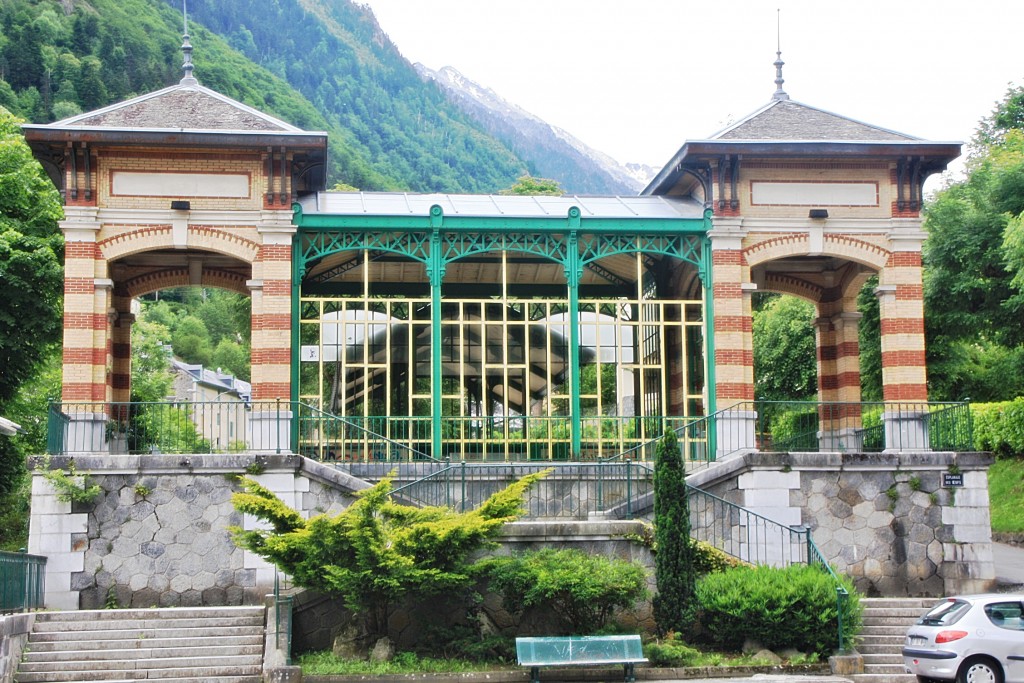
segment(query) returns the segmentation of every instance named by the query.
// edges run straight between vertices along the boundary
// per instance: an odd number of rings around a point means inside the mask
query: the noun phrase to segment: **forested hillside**
[[[190,4],[189,32],[194,51],[195,74],[202,84],[301,127],[330,133],[330,183],[341,182],[361,189],[460,192],[488,192],[508,187],[528,169],[526,163],[475,125],[447,101],[435,84],[422,81],[380,30],[371,12],[346,0],[211,0]],[[180,0],[4,0],[0,5],[0,105],[33,122],[53,121],[173,84],[180,80],[182,17]]]

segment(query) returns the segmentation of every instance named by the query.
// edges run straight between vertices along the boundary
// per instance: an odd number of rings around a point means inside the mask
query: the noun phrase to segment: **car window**
[[[1021,630],[1021,603],[1017,602],[998,602],[989,604],[984,607],[984,612],[992,624],[1000,628],[1012,630]]]
[[[954,623],[970,610],[970,604],[961,600],[950,599],[937,604],[922,616],[917,623],[923,625],[949,625]]]

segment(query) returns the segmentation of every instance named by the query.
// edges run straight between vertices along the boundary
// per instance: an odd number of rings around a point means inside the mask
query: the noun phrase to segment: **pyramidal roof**
[[[97,110],[77,115],[46,125],[51,128],[94,128],[148,130],[256,132],[277,133],[302,133],[301,129],[264,113],[196,83],[182,83]]]
[[[867,141],[873,142],[894,141],[919,141],[919,138],[865,123],[789,99],[773,98],[768,104],[711,136],[708,140],[737,141]]]

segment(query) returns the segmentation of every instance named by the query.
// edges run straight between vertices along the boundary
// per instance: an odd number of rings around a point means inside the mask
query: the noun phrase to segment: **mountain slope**
[[[379,27],[370,8],[346,0],[206,0],[189,9],[196,20],[226,38],[232,46],[263,67],[285,79],[317,107],[323,116],[342,132],[341,154],[359,153],[379,175],[399,182],[381,184],[372,178],[344,177],[344,181],[361,189],[399,189],[446,192],[493,192],[509,186],[527,169],[526,163],[451,104],[435,84],[423,82]],[[197,75],[202,80],[199,59],[201,46],[196,46]],[[181,0],[164,0],[171,7]]]
[[[476,83],[450,66],[435,71],[417,63],[415,67],[422,77],[438,83],[458,106],[491,134],[503,142],[522,158],[529,160],[531,173],[544,177],[558,179],[567,192],[579,194],[605,194],[634,195],[644,187],[656,170],[645,167],[624,167],[607,155],[591,148],[564,130],[554,126],[502,98],[492,90]]]

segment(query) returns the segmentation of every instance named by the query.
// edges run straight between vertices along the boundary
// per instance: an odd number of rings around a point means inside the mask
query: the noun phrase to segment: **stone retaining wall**
[[[351,504],[353,492],[369,486],[335,469],[295,456],[214,455],[150,456],[90,456],[74,458],[78,472],[87,473],[104,491],[96,501],[88,504],[59,502],[50,484],[37,473],[34,477],[29,552],[48,556],[46,572],[46,606],[50,609],[94,609],[109,604],[125,607],[259,604],[274,585],[274,568],[260,558],[233,545],[228,527],[252,528],[254,522],[233,509],[230,495],[239,490],[238,475],[252,476],[294,508],[314,512],[336,512]],[[53,466],[67,464],[54,457]]]
[[[104,492],[93,504],[73,504],[59,502],[49,483],[37,473],[34,477],[29,552],[48,556],[46,606],[51,609],[96,608],[109,603],[131,607],[256,604],[274,587],[275,570],[262,560],[231,543],[229,526],[251,527],[255,520],[243,518],[230,504],[231,494],[238,489],[237,476],[248,471],[291,506],[308,514],[337,511],[352,503],[353,493],[370,485],[335,468],[292,455],[245,455],[171,455],[75,457],[77,471],[91,473]],[[858,589],[869,595],[940,595],[989,590],[995,581],[989,525],[986,471],[992,457],[982,453],[928,453],[894,454],[794,454],[758,453],[730,458],[688,478],[691,484],[790,527],[809,528],[826,561],[853,577]],[[508,548],[566,544],[598,552],[631,555],[633,545],[605,529],[615,521],[524,523],[509,528],[520,530],[506,538]],[[576,473],[553,475],[558,490],[568,496],[594,490],[594,483]],[[736,523],[721,533],[741,536],[750,532]],[[959,486],[944,485],[943,475],[956,473]]]
[[[991,454],[922,452],[916,453],[849,454],[833,453],[757,453],[734,457],[687,479],[690,484],[784,524],[809,528],[822,555],[840,572],[851,576],[859,590],[869,596],[936,596],[989,591],[995,584],[986,471],[992,460]],[[944,474],[953,475],[954,485],[944,481]]]
[[[35,616],[32,612],[23,614],[0,615],[0,683],[12,683],[25,646],[34,623]]]

